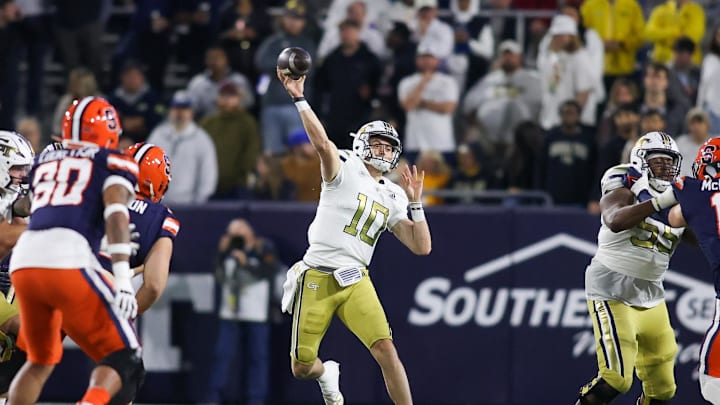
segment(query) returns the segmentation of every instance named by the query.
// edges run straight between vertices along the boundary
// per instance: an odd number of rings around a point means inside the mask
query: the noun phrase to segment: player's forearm
[[[618,232],[633,228],[643,221],[649,216],[656,212],[652,202],[649,200],[644,202],[610,210],[607,214],[604,215],[604,220],[608,227],[614,232]]]
[[[106,231],[108,246],[113,245],[123,245],[127,244],[129,251],[130,247],[130,234],[128,226],[128,217],[123,213],[117,212],[110,215],[106,220]],[[110,251],[113,263],[124,261],[125,262],[129,261],[129,253],[117,253]]]
[[[143,283],[136,295],[136,299],[138,304],[138,315],[142,314],[151,307],[154,303],[158,301],[164,289],[157,286],[151,285],[146,284],[148,283]]]
[[[413,222],[413,247],[412,252],[417,255],[428,255],[431,251],[432,247],[431,236],[429,228],[427,221],[423,221],[421,222]]]
[[[0,258],[1,258],[8,254],[16,244],[18,239],[22,233],[27,227],[27,224],[22,224],[8,223],[3,219],[0,225]]]

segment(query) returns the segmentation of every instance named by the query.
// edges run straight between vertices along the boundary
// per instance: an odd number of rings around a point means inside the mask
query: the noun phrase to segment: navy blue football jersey
[[[52,150],[37,157],[36,162],[30,174],[30,189],[32,193],[31,218],[28,229],[33,230],[44,230],[54,228],[64,228],[73,230],[82,235],[88,242],[93,252],[99,251],[101,239],[105,233],[103,191],[111,185],[119,184],[133,191],[137,180],[138,168],[134,160],[118,151],[92,147],[75,149]]]
[[[720,299],[720,179],[706,180],[699,180],[694,178],[686,177],[674,184],[675,194],[681,206],[684,218],[696,235],[701,249],[709,263],[713,272],[715,290]]]
[[[156,241],[163,237],[167,237],[174,241],[180,229],[180,223],[170,209],[164,205],[159,203],[155,203],[138,197],[139,198],[129,205],[130,221],[134,226],[134,232],[139,232],[139,239],[132,241],[140,244],[137,253],[130,258],[130,266],[134,268],[143,264],[150,250]],[[111,271],[111,264],[110,257],[103,253],[97,256],[103,267],[107,270]]]

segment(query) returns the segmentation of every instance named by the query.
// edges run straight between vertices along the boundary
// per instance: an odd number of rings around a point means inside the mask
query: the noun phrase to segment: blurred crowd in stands
[[[74,98],[101,94],[117,107],[124,129],[122,145],[147,141],[163,146],[174,163],[173,180],[165,199],[169,205],[217,200],[284,200],[317,201],[320,190],[319,160],[307,138],[294,105],[275,76],[276,57],[284,47],[298,46],[310,51],[314,63],[306,83],[306,97],[325,124],[331,139],[341,148],[351,148],[350,134],[372,118],[393,122],[402,136],[405,160],[426,171],[427,204],[497,204],[497,199],[483,199],[484,191],[501,190],[511,195],[530,190],[545,191],[556,205],[579,206],[598,213],[599,177],[610,166],[625,162],[636,139],[647,131],[665,131],[675,138],[683,155],[682,175],[688,175],[699,144],[720,132],[720,30],[714,18],[720,11],[718,1],[555,0],[239,0],[0,0],[0,128],[14,128],[29,138],[37,150],[60,133],[61,116]]]

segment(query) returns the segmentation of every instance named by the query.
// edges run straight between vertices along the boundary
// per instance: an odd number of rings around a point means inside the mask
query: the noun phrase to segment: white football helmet
[[[682,160],[682,156],[676,143],[671,136],[664,132],[656,131],[647,133],[638,139],[630,154],[630,162],[640,173],[647,174],[649,185],[657,191],[662,192],[671,185],[671,181],[657,178],[649,167],[648,161],[657,154],[662,154],[673,158],[673,165],[672,178],[675,179],[679,174]]]
[[[18,184],[13,184],[13,180],[9,172],[11,167],[16,166],[27,166],[28,172],[33,162],[35,154],[31,145],[27,139],[17,132],[11,131],[0,130],[0,187],[13,192],[19,192],[22,187]]]
[[[364,124],[357,133],[350,133],[354,137],[353,146],[353,152],[364,161],[376,169],[384,173],[393,169],[397,166],[400,155],[402,151],[402,145],[397,132],[390,124],[384,121],[377,120]],[[392,160],[388,161],[381,156],[375,157],[371,150],[369,141],[372,136],[381,137],[389,141],[393,146]]]

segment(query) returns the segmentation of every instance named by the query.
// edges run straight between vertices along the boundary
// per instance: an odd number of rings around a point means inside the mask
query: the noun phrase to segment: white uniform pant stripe
[[[297,281],[299,285],[297,289],[295,297],[295,301],[293,305],[293,321],[291,335],[291,351],[297,360],[299,354],[297,350],[299,335],[300,321],[300,317],[302,298],[303,289],[306,272],[304,272],[301,278]]]
[[[716,298],[715,301],[715,311],[712,323],[706,334],[701,347],[700,358],[699,372],[702,374],[706,374],[707,372],[708,355],[713,341],[718,332],[718,330],[720,327],[720,299]]]
[[[90,269],[83,269],[88,278],[92,281],[94,287],[102,294],[104,299],[110,304],[111,309],[111,316],[115,317],[116,324],[120,326],[120,332],[129,344],[131,348],[135,348],[140,347],[135,331],[130,322],[131,321],[120,316],[115,312],[114,301],[115,294],[102,279],[98,272]]]

